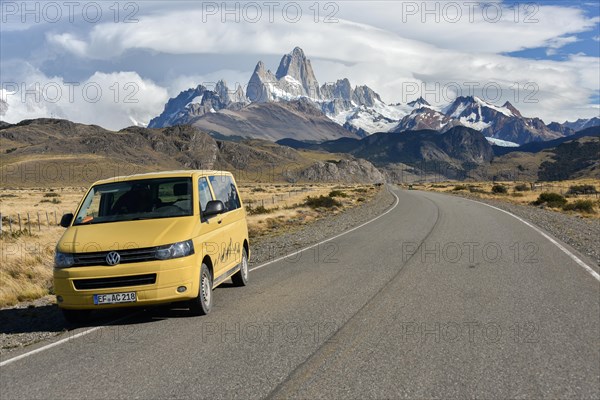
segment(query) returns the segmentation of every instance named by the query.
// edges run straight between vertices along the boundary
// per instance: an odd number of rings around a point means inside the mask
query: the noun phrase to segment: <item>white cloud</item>
[[[289,23],[280,16],[270,23],[265,15],[256,23],[250,23],[241,12],[240,22],[222,23],[222,14],[209,15],[201,8],[189,9],[190,5],[186,2],[186,10],[174,7],[142,16],[137,24],[122,24],[106,23],[94,25],[86,40],[88,44],[85,55],[90,58],[104,59],[121,54],[129,49],[145,48],[169,54],[200,54],[209,52],[228,53],[263,53],[278,54],[289,47],[290,40],[298,42],[304,39],[327,42],[326,38],[342,43],[349,41],[344,34],[349,28],[361,31],[364,26],[380,28],[404,38],[431,44],[438,47],[474,53],[500,53],[547,46],[555,48],[560,43],[566,44],[575,38],[572,34],[592,29],[597,25],[599,19],[586,17],[582,10],[570,7],[545,6],[522,4],[517,8],[495,2],[477,3],[478,7],[471,6],[472,2],[459,2],[372,1],[368,2],[341,2],[333,15],[337,18],[338,23],[324,23],[322,19],[326,13],[321,9],[321,21],[315,24],[313,12],[306,7],[302,19],[297,23]],[[75,37],[61,38],[58,33],[59,39],[50,39],[57,43],[64,42],[64,47],[77,52],[82,48]],[[448,4],[461,5],[453,14],[453,8],[447,8]]]
[[[430,89],[455,82],[464,87],[470,83],[499,85],[504,93],[496,102],[511,101],[527,115],[541,116],[545,121],[593,116],[587,100],[598,91],[597,71],[600,67],[598,58],[573,56],[564,61],[530,60],[506,56],[500,53],[545,46],[550,53],[577,40],[576,33],[591,29],[597,25],[598,19],[588,19],[582,11],[571,7],[543,6],[528,11],[536,13],[528,16],[522,7],[517,11],[500,3],[492,3],[501,7],[502,17],[498,22],[491,22],[492,9],[485,17],[481,8],[473,10],[472,18],[463,7],[462,16],[458,23],[447,22],[452,15],[442,12],[445,2],[427,2],[440,7],[439,22],[422,23],[423,9],[408,13],[407,2],[386,2],[340,2],[337,23],[315,23],[309,14],[298,23],[291,24],[279,18],[270,24],[265,17],[258,23],[222,23],[219,14],[203,21],[202,10],[183,10],[177,5],[140,16],[137,24],[94,24],[89,33],[78,36],[70,32],[48,33],[47,40],[50,45],[67,51],[93,64],[97,59],[103,62],[138,49],[144,49],[166,59],[175,54],[198,54],[210,59],[210,54],[253,54],[258,62],[260,55],[282,55],[296,46],[301,46],[312,61],[318,79],[321,83],[348,76],[354,84],[368,84],[389,102],[407,101],[407,88],[414,84]],[[139,107],[102,104],[103,109],[112,111],[94,113],[84,105],[85,113],[77,113],[77,107],[64,106],[77,121],[86,118],[106,126],[126,126],[129,118],[145,122],[162,111],[166,93],[173,97],[181,90],[207,82],[215,82],[223,76],[232,87],[235,82],[246,83],[251,73],[236,65],[229,65],[229,70],[220,69],[214,73],[167,77],[162,88],[137,76],[131,78],[147,84],[152,99],[145,95]],[[540,89],[530,100],[537,99],[537,104],[523,99],[532,94],[522,88],[528,84]],[[420,8],[425,2],[410,2]],[[440,97],[439,103],[451,100]],[[278,65],[268,65],[272,70]]]
[[[420,40],[444,48],[476,53],[500,53],[517,51],[532,48],[545,47],[556,38],[593,29],[598,24],[598,18],[588,18],[581,9],[573,7],[548,6],[538,2],[521,2],[518,7],[504,4],[500,1],[492,2],[466,2],[438,1],[424,2],[412,1],[378,1],[341,3],[340,14],[351,20],[367,23],[396,33],[403,37]],[[460,9],[456,10],[456,5],[461,5]]]
[[[86,56],[88,49],[88,44],[84,40],[78,39],[71,33],[65,33],[61,34],[47,34],[47,39],[50,44],[56,45],[63,48],[69,52],[81,57]]]
[[[106,128],[116,130],[133,125],[146,125],[151,118],[161,113],[168,98],[167,90],[143,79],[136,72],[103,73],[97,72],[84,81],[72,84],[61,77],[48,77],[29,65],[21,65],[25,79],[12,82],[3,82],[0,98],[8,104],[7,112],[0,117],[4,121],[15,123],[25,119],[45,117],[65,118],[77,122],[100,125]]]

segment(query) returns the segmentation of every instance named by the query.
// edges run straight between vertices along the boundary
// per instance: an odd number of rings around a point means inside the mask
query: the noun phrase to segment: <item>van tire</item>
[[[198,296],[190,301],[189,307],[191,314],[196,316],[205,315],[211,311],[213,303],[213,296],[212,277],[207,265],[203,263],[200,272]]]
[[[91,312],[90,310],[77,310],[65,309],[61,309],[64,319],[68,322],[72,324],[82,323],[88,321],[89,321]]]
[[[240,271],[236,272],[231,278],[234,285],[239,287],[247,285],[249,280],[249,273],[248,258],[247,254],[246,249],[242,249],[242,259],[240,265]]]

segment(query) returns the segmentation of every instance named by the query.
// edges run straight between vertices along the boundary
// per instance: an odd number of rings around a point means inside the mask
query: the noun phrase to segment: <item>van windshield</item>
[[[111,183],[94,186],[87,195],[75,219],[74,225],[92,224],[112,222],[188,216],[193,215],[192,200],[192,178],[161,178]]]

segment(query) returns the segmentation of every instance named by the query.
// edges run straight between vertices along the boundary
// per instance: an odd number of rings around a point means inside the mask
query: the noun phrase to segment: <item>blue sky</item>
[[[166,101],[180,91],[198,84],[211,84],[222,78],[231,86],[246,85],[257,61],[263,60],[269,69],[275,70],[282,55],[300,45],[311,60],[320,84],[346,77],[354,84],[368,84],[387,102],[407,102],[422,94],[430,102],[442,105],[457,95],[474,94],[497,104],[509,100],[526,115],[542,117],[545,122],[588,118],[599,114],[600,6],[596,2],[558,1],[537,2],[491,1],[460,9],[460,18],[449,4],[462,2],[428,2],[424,9],[422,1],[355,1],[319,2],[279,2],[272,12],[260,1],[255,11],[241,3],[228,2],[230,13],[221,7],[222,2],[160,1],[118,2],[118,16],[113,1],[102,2],[102,18],[95,22],[92,6],[83,14],[84,1],[70,22],[67,8],[61,8],[61,17],[53,21],[52,9],[35,11],[35,2],[28,3],[34,13],[24,15],[20,2],[1,1],[0,69],[1,96],[9,105],[0,118],[12,122],[27,118],[55,116],[117,129],[133,124],[144,124],[161,112]],[[502,88],[500,98],[486,98],[482,87]],[[43,91],[41,99],[31,94],[31,90]],[[93,91],[99,88],[103,94],[95,97]],[[92,92],[82,94],[83,86]],[[493,19],[498,10],[502,18]],[[52,90],[61,92],[53,97]]]
[[[600,33],[597,28],[575,34],[574,36],[578,39],[575,42],[564,45],[554,54],[548,54],[548,49],[545,47],[541,47],[508,53],[510,56],[535,59],[563,60],[571,54],[576,54],[581,53],[593,57],[600,57]],[[571,5],[572,7],[581,9],[590,18],[596,18],[600,17],[600,1],[596,2],[582,1],[564,1],[544,1],[543,5],[551,5],[562,6]],[[511,0],[504,2],[508,4],[522,4],[525,2],[519,1]]]

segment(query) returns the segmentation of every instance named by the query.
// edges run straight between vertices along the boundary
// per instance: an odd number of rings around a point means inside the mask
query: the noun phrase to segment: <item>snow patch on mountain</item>
[[[489,137],[486,137],[486,138],[490,144],[503,147],[520,147],[520,145],[516,143],[508,141],[498,139]]]
[[[186,104],[186,108],[193,104],[198,104],[198,105],[202,104],[202,100],[204,96],[202,95],[201,95],[193,98],[190,102]]]
[[[487,102],[477,97],[474,97],[475,102],[481,107],[486,107],[498,112],[502,113],[508,117],[512,117],[513,115],[512,111],[507,107],[506,106],[502,107],[494,106],[496,105]]]
[[[469,116],[465,117],[460,117],[459,120],[460,124],[467,127],[480,131],[490,127],[492,125],[490,122],[486,122],[477,119],[477,115],[475,113],[471,113]]]

